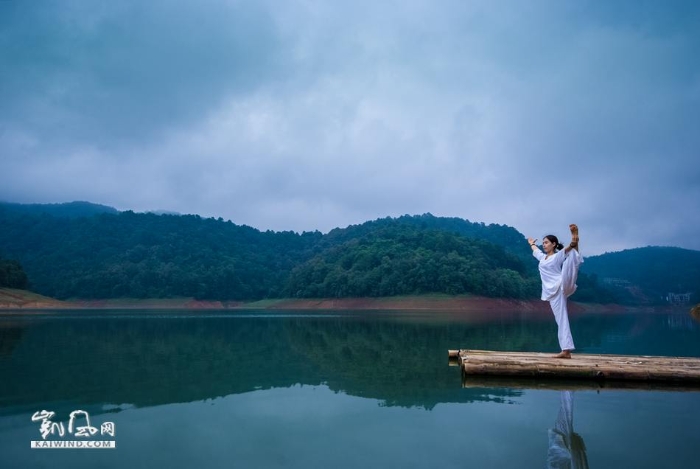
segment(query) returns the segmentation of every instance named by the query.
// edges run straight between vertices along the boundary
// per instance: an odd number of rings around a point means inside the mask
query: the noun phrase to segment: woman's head
[[[555,235],[546,235],[543,239],[543,247],[546,253],[551,253],[555,252],[564,248],[564,246],[560,243],[559,243],[558,239]]]

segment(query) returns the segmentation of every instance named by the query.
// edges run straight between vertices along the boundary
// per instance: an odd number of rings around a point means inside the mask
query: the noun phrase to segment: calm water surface
[[[238,312],[232,313],[88,313],[76,311],[21,317],[0,314],[0,467],[137,468],[141,467],[340,468],[410,468],[567,467],[620,468],[698,467],[700,392],[688,391],[581,389],[566,385],[556,390],[537,389],[540,382],[531,382],[524,388],[512,388],[493,383],[463,389],[459,369],[447,366],[447,349],[466,348],[557,352],[554,319],[531,313],[472,315],[429,313],[332,312],[319,314]],[[572,329],[579,352],[700,356],[700,326],[686,314],[586,314],[572,316]],[[32,422],[32,415],[39,410],[51,410],[67,430],[70,412],[78,409],[88,411],[92,426],[114,421],[116,436],[91,437],[116,441],[116,449],[30,449],[31,440],[41,440],[40,422]],[[47,440],[74,439],[53,434]]]

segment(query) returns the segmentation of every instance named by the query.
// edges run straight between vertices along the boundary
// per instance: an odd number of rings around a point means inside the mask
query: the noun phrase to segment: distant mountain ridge
[[[50,204],[22,204],[16,203],[0,202],[0,208],[13,212],[31,214],[45,214],[58,217],[76,218],[79,217],[87,217],[103,213],[117,214],[119,211],[113,207],[82,201],[74,201],[74,202]]]
[[[700,290],[700,252],[676,247],[649,246],[587,257],[580,271],[596,275],[602,283],[617,293],[621,300],[632,303],[645,302],[653,304],[672,302],[668,297],[670,293],[677,294],[690,294],[689,303],[697,303]],[[684,301],[681,297],[676,301]],[[635,294],[638,298],[634,299]]]

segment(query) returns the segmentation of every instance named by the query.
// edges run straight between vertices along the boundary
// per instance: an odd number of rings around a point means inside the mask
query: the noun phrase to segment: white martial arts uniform
[[[561,350],[575,350],[574,344],[571,334],[568,317],[567,298],[576,291],[576,283],[579,266],[584,261],[579,252],[573,249],[567,253],[563,249],[548,258],[543,252],[538,249],[533,251],[533,255],[539,262],[539,267],[542,283],[542,292],[541,299],[549,302],[558,326],[558,339]]]

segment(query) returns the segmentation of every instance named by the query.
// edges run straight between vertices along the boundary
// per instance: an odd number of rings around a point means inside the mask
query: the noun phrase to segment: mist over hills
[[[73,201],[75,202],[48,204],[22,204],[16,203],[0,202],[0,207],[6,211],[21,214],[43,214],[60,217],[74,218],[90,216],[103,213],[117,214],[119,211],[113,207],[82,201]]]
[[[187,297],[222,300],[244,300],[270,298],[371,297],[433,293],[468,294],[510,298],[538,298],[540,281],[534,259],[523,235],[507,225],[477,223],[457,218],[436,217],[430,214],[384,218],[335,229],[326,234],[262,231],[219,219],[187,215],[123,212],[110,207],[82,202],[65,204],[31,205],[0,203],[0,258],[16,261],[25,269],[31,290],[58,298],[154,298]],[[700,252],[676,248],[653,247],[588,257],[582,268],[575,300],[605,303],[662,304],[669,292],[681,291],[697,298],[700,263]],[[673,277],[664,272],[673,267]]]

